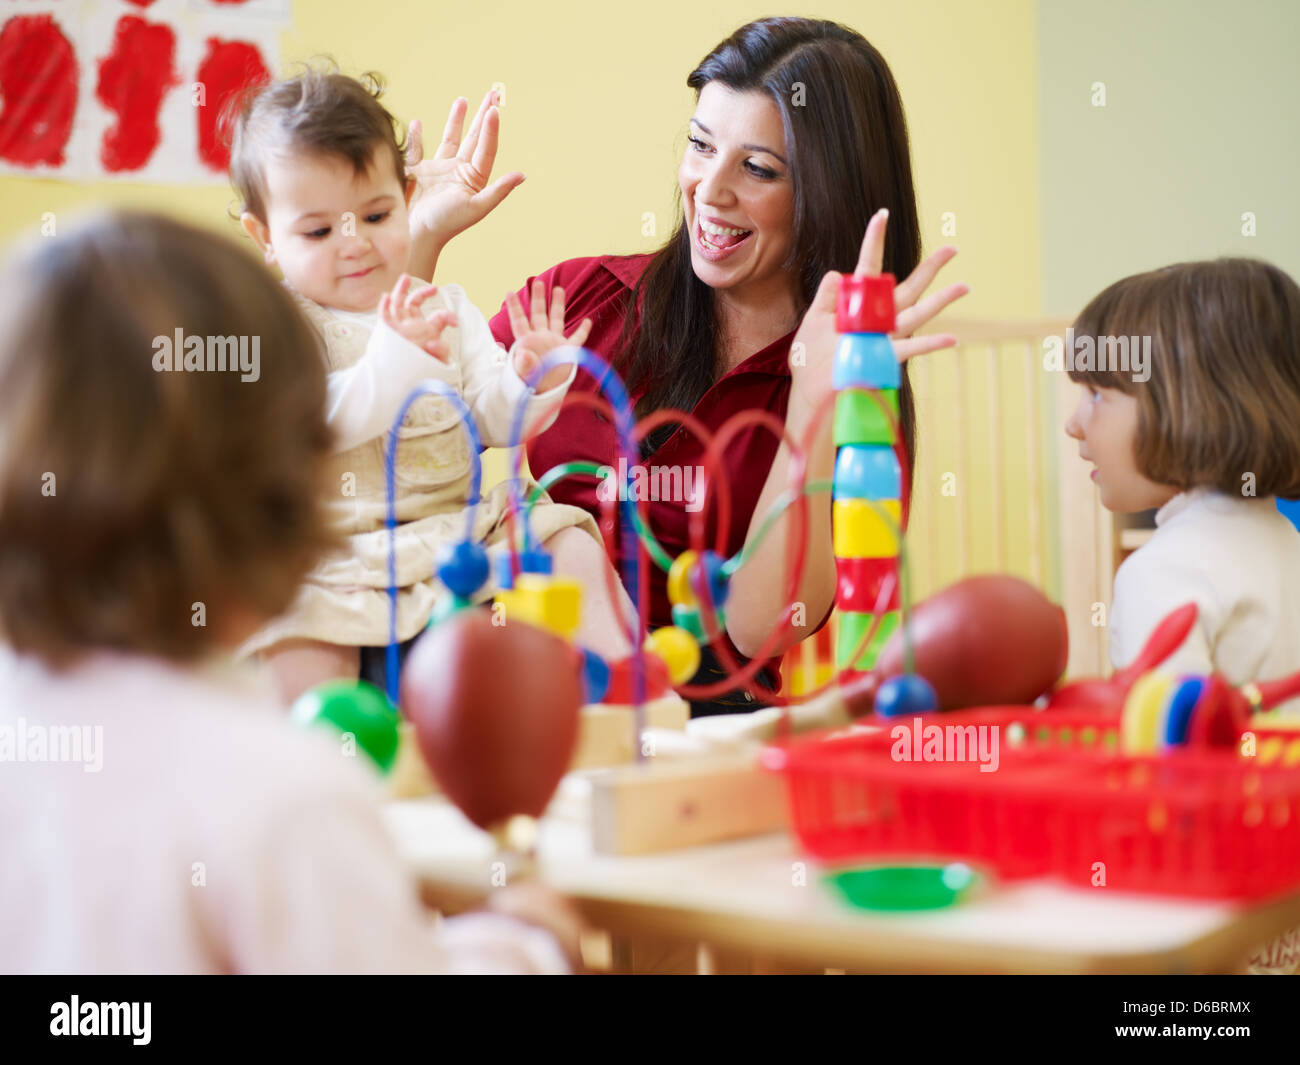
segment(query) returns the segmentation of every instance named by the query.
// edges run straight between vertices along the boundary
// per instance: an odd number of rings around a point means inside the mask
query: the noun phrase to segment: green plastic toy
[[[834,886],[850,904],[858,908],[881,911],[897,911],[938,909],[954,904],[966,895],[979,879],[978,873],[960,862],[944,865],[905,865],[881,866],[843,871],[827,875],[826,880]]]
[[[357,747],[366,753],[382,773],[388,773],[395,761],[399,739],[399,715],[383,692],[373,685],[363,681],[336,680],[318,686],[301,695],[291,709],[291,719],[299,725],[326,725],[345,735],[353,735]]]

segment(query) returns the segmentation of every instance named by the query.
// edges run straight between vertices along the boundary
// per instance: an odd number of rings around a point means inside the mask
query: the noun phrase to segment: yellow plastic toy
[[[901,502],[897,500],[844,499],[835,501],[833,507],[833,554],[840,558],[880,558],[896,556],[899,551],[899,531],[901,520]]]
[[[512,589],[498,591],[494,601],[505,608],[507,622],[513,619],[524,620],[570,641],[580,626],[581,597],[582,587],[577,579],[539,574],[518,574]]]
[[[644,645],[646,650],[659,656],[666,665],[671,682],[675,685],[685,684],[693,677],[699,668],[701,657],[699,644],[689,632],[677,626],[664,626],[648,634]]]

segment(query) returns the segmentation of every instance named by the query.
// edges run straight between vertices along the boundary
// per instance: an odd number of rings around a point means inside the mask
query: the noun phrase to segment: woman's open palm
[[[895,290],[896,328],[892,336],[898,361],[904,362],[915,356],[954,346],[957,338],[949,334],[914,336],[915,331],[930,321],[949,305],[969,292],[969,285],[956,283],[928,296],[924,295],[942,267],[957,254],[957,248],[946,246],[929,255]],[[836,323],[836,304],[842,275],[833,271],[824,276],[816,294],[798,329],[792,345],[791,373],[811,385],[813,394],[822,394],[831,388],[830,364],[838,338]],[[882,269],[885,233],[888,220],[888,211],[881,210],[868,222],[854,276],[879,274]]]

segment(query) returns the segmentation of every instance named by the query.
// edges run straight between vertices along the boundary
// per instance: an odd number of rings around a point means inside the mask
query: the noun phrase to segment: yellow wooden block
[[[899,551],[898,529],[901,521],[901,502],[897,500],[873,500],[850,499],[835,501],[833,509],[833,551],[837,558],[882,558],[896,556]]]
[[[568,639],[572,638],[580,625],[581,597],[581,584],[577,579],[537,574],[521,574],[516,577],[514,589],[498,591],[494,601],[504,606],[506,624],[515,619],[523,620]]]

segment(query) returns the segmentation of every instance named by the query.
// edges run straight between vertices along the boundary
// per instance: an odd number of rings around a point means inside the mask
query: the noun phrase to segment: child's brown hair
[[[307,66],[298,74],[252,90],[240,100],[233,118],[230,179],[242,202],[241,209],[267,222],[265,160],[268,153],[291,152],[339,158],[350,162],[358,176],[365,173],[378,147],[392,163],[399,185],[405,187],[404,140],[395,117],[379,102],[384,87],[380,75],[366,72],[358,80],[340,73],[330,60]]]
[[[1090,337],[1093,351],[1102,351],[1098,338],[1150,338],[1149,380],[1137,380],[1129,367],[1109,365],[1070,370],[1071,380],[1091,387],[1117,389],[1138,399],[1136,467],[1148,480],[1186,490],[1204,485],[1230,495],[1300,497],[1300,287],[1283,271],[1267,262],[1245,258],[1176,264],[1119,280],[1088,303],[1074,325],[1075,343]]]
[[[38,240],[12,259],[0,283],[0,639],[60,667],[90,649],[110,648],[187,661],[212,650],[229,611],[261,619],[285,610],[309,567],[333,544],[322,510],[320,476],[331,439],[325,419],[325,378],[318,337],[284,290],[244,250],[224,238],[160,216],[117,211],[88,221],[68,234]],[[235,369],[168,369],[159,352],[182,337],[256,340],[261,360],[255,375]]]

